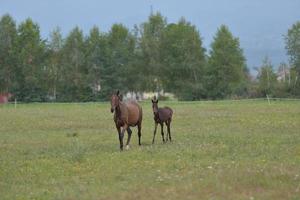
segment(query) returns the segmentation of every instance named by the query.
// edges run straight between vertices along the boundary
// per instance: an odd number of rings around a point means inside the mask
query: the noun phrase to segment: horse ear
[[[120,94],[119,90],[117,90],[116,95],[119,96],[119,92]]]
[[[154,103],[153,99],[151,99],[152,103]]]

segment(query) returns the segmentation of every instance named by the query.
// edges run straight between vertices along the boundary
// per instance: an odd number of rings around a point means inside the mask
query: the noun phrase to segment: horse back
[[[164,108],[159,108],[158,111],[160,120],[162,121],[166,121],[172,119],[173,111],[170,107],[162,107]]]
[[[142,121],[142,109],[138,103],[134,101],[130,101],[126,103],[127,110],[128,112],[128,116],[127,121],[128,119],[128,125],[133,126],[137,125],[138,123]]]

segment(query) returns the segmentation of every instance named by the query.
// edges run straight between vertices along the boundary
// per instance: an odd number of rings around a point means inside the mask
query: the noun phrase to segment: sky
[[[18,24],[29,17],[39,24],[42,37],[46,39],[51,31],[58,25],[61,29],[64,36],[77,25],[87,34],[94,25],[98,26],[103,31],[108,32],[113,23],[122,23],[131,29],[136,24],[138,25],[146,21],[150,13],[151,9],[155,12],[159,11],[170,22],[177,22],[180,17],[184,17],[197,27],[203,40],[204,46],[209,52],[210,45],[217,30],[223,24],[227,25],[235,37],[238,37],[246,58],[248,67],[253,71],[254,67],[260,67],[263,57],[268,56],[275,68],[282,62],[288,62],[284,42],[284,37],[289,29],[295,22],[300,20],[300,0],[175,0],[106,0],[14,0],[0,0],[0,16],[8,13],[15,19]]]

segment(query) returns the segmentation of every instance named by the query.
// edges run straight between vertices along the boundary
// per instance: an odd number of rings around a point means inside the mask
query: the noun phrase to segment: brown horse
[[[154,99],[150,101],[152,101],[152,107],[154,116],[155,126],[153,138],[152,143],[153,145],[154,143],[155,138],[158,122],[161,126],[161,133],[163,142],[165,142],[163,128],[164,123],[166,124],[168,133],[167,134],[166,141],[168,141],[168,135],[171,142],[171,136],[170,127],[172,119],[173,112],[171,108],[167,107],[162,108],[158,108],[158,101],[156,98],[156,96],[154,96]]]
[[[132,132],[130,128],[131,127],[137,126],[138,129],[139,145],[141,145],[141,133],[142,113],[142,109],[138,104],[136,101],[133,101],[123,102],[121,97],[119,93],[119,91],[117,91],[117,93],[112,95],[111,98],[111,110],[112,114],[114,111],[114,121],[119,135],[120,147],[121,152],[123,149],[123,143],[124,133],[127,129],[128,136],[126,145],[126,149],[129,149],[129,144]]]

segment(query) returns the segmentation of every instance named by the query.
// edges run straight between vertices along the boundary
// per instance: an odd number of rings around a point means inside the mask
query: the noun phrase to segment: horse
[[[172,141],[171,136],[170,126],[171,124],[173,112],[173,110],[169,107],[158,108],[158,98],[157,100],[155,95],[154,97],[155,98],[151,100],[152,102],[152,106],[154,117],[155,126],[154,133],[153,137],[152,144],[154,144],[155,137],[158,124],[162,125],[161,126],[161,133],[163,142],[165,143],[164,134],[163,130],[164,122],[166,124],[168,133],[167,134],[166,141],[168,141],[168,137],[169,135],[169,140]]]
[[[9,100],[13,95],[10,93],[3,93],[1,94],[0,92],[0,104],[4,104],[9,102]]]
[[[125,131],[127,130],[128,136],[126,145],[126,149],[129,149],[129,145],[131,137],[132,132],[130,128],[131,127],[137,126],[138,130],[138,133],[139,145],[141,145],[141,141],[142,115],[143,115],[141,106],[135,101],[131,100],[127,102],[123,102],[120,94],[118,90],[116,93],[111,96],[111,113],[114,113],[114,121],[119,135],[120,147],[121,152],[123,149],[123,140]]]

